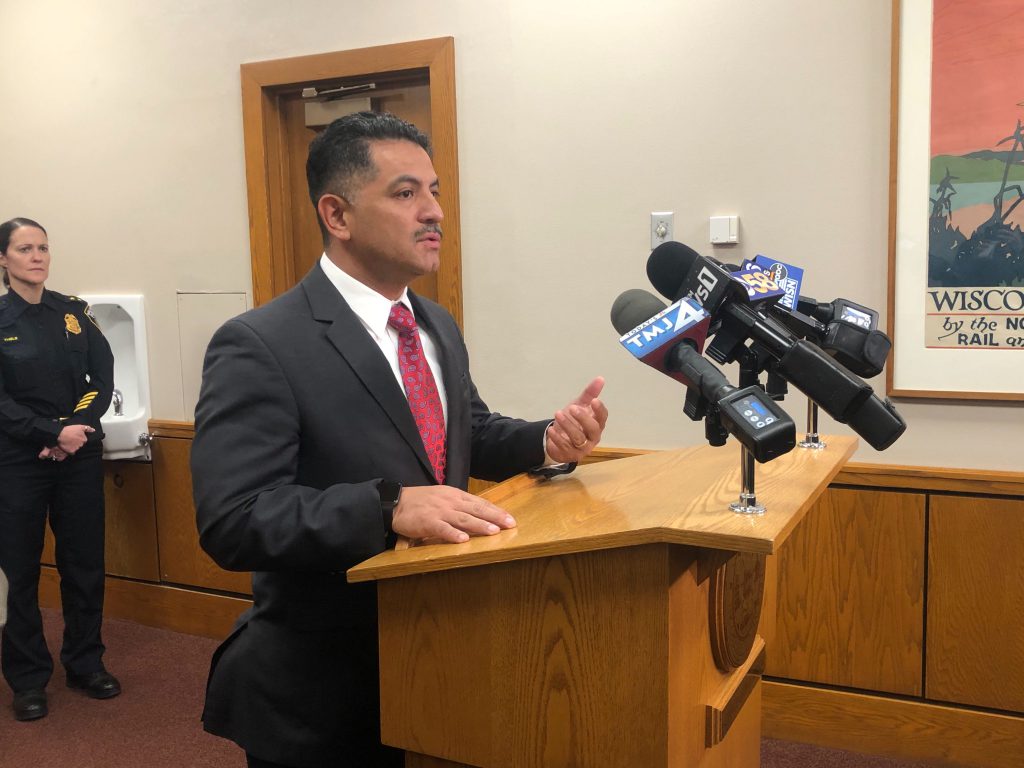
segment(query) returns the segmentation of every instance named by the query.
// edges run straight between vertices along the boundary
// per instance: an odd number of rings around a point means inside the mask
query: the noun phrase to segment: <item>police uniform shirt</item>
[[[102,438],[100,418],[109,406],[113,387],[113,357],[108,343],[90,316],[85,301],[44,289],[40,304],[30,304],[13,290],[0,298],[0,433],[17,441],[28,443],[37,449],[55,446],[61,429],[67,424],[85,424],[97,430],[90,437],[90,444]]]

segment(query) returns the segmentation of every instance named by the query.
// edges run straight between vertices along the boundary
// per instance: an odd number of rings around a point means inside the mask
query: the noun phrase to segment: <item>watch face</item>
[[[397,504],[401,494],[402,485],[396,481],[382,480],[379,484],[379,491],[381,506],[386,509],[393,509]]]

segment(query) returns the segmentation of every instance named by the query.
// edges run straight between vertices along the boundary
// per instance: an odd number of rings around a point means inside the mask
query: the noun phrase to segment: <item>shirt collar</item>
[[[368,330],[379,338],[383,338],[387,335],[388,319],[394,302],[349,275],[323,254],[320,261],[320,265],[329,280],[339,292],[342,297]],[[411,313],[413,312],[406,288],[398,299]]]
[[[53,297],[51,292],[44,288],[42,298],[39,304],[31,304],[24,299],[21,295],[9,287],[3,296],[9,309],[12,320],[17,317],[26,310],[35,307],[32,311],[40,311],[43,306],[48,306],[52,308],[56,308]]]

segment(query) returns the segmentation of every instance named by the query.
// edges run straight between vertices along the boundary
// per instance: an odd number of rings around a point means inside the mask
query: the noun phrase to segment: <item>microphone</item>
[[[844,298],[838,298],[832,302],[820,303],[809,297],[801,296],[798,301],[797,311],[806,314],[823,324],[824,331],[820,338],[820,345],[850,370],[864,377],[873,377],[881,372],[892,348],[892,343],[888,336],[877,328],[879,312]]]
[[[669,306],[648,292],[640,289],[631,289],[622,293],[614,302],[611,311],[612,324],[621,335],[620,341],[631,354],[642,362],[676,379],[689,387],[694,383],[669,359],[682,342],[686,342],[686,349],[692,350],[698,358],[708,332],[710,317],[691,299],[682,299]]]
[[[709,416],[705,431],[712,446],[725,444],[725,435],[716,424],[720,422],[759,462],[764,463],[791,450],[795,445],[795,426],[790,417],[757,386],[738,389],[730,384],[724,375],[698,352],[706,336],[710,318],[692,299],[684,298],[669,307],[645,290],[632,289],[624,292],[613,303],[611,314],[612,324],[621,335],[620,343],[637,359],[685,384],[688,389],[684,412],[694,421]]]
[[[799,389],[837,421],[848,424],[877,450],[887,448],[906,430],[906,424],[889,401],[881,402],[865,382],[807,340],[798,338],[764,310],[783,293],[765,273],[761,273],[763,290],[753,295],[718,262],[701,256],[683,244],[668,241],[653,250],[647,262],[648,277],[658,291],[673,301],[687,295],[698,302],[720,324],[707,351],[708,356],[720,363],[732,362],[746,348],[744,342],[749,338],[758,343],[776,360],[774,371]],[[747,277],[743,282],[752,286],[759,278]],[[872,422],[872,428],[868,428],[865,422]]]
[[[689,294],[718,322],[714,341],[707,351],[708,356],[720,364],[734,361],[744,348],[743,343],[749,337],[762,342],[771,350],[784,350],[794,339],[789,332],[751,309],[751,299],[758,295],[776,299],[783,294],[765,273],[749,269],[742,278],[734,279],[734,273],[715,260],[701,256],[686,245],[670,241],[660,245],[653,250],[647,262],[647,274],[654,287],[664,296],[673,301]],[[759,294],[752,297],[750,291],[744,288],[753,281],[758,281]]]
[[[759,267],[768,273],[786,294],[769,310],[772,315],[798,336],[811,340],[855,374],[865,378],[874,377],[882,371],[893,344],[886,334],[878,330],[878,312],[844,298],[837,298],[834,302],[822,303],[801,294],[804,269],[760,255],[744,265]]]

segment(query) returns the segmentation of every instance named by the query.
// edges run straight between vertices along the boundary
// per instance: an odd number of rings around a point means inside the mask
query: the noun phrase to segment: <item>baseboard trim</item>
[[[926,702],[899,699],[765,680],[763,684],[763,733],[765,737],[906,760],[934,761],[938,764],[977,768],[1019,768],[1024,762],[1024,718]]]
[[[106,580],[104,611],[106,617],[125,620],[182,633],[221,639],[229,634],[238,616],[251,605],[253,601],[233,596],[198,591],[168,585],[137,581],[108,576]],[[59,577],[54,567],[43,566],[40,581],[40,603],[43,607],[60,609]]]

